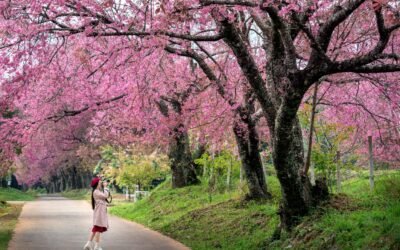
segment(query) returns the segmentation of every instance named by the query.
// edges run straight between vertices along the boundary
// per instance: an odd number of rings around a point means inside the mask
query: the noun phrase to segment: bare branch
[[[272,125],[274,123],[276,111],[274,105],[271,100],[264,80],[253,57],[247,48],[247,43],[243,39],[240,33],[236,26],[227,20],[223,20],[219,22],[222,27],[222,32],[224,36],[224,40],[229,46],[232,50],[236,57],[239,65],[248,82],[252,87],[254,91],[258,98],[259,102],[262,106],[264,110],[264,112],[268,113],[269,121]]]
[[[328,47],[333,32],[336,27],[350,16],[359,6],[365,2],[365,0],[348,0],[348,2],[343,6],[345,7],[340,7],[327,21],[324,25],[322,25],[320,29],[317,37],[317,41],[325,52]]]
[[[255,7],[259,6],[259,3],[253,1],[237,0],[200,0],[200,2],[202,6],[219,5],[227,5],[240,6]]]
[[[57,122],[64,118],[65,117],[75,116],[84,112],[90,109],[91,107],[88,105],[84,105],[86,106],[82,108],[77,110],[64,110],[59,114],[47,117],[46,120],[50,120],[56,122]],[[104,101],[100,101],[95,103],[94,106],[99,106],[113,102],[121,99],[128,95],[126,94],[122,94],[118,96]]]
[[[385,27],[384,20],[381,9],[375,11],[378,33],[379,31],[379,40],[375,47],[370,51],[366,54],[337,63],[338,71],[345,70],[348,68],[362,66],[371,63],[379,58],[379,54],[383,52],[389,40],[391,32],[388,31]]]
[[[392,64],[385,64],[381,65],[368,65],[360,67],[355,67],[347,70],[347,72],[362,73],[380,73],[399,72],[400,70],[400,65]]]
[[[295,70],[297,69],[296,64],[296,50],[294,46],[290,31],[284,20],[279,16],[278,11],[278,10],[271,5],[270,5],[266,7],[262,7],[262,9],[266,11],[270,17],[274,25],[274,28],[277,30],[284,47],[284,53],[286,64],[286,65],[290,66],[291,70]]]
[[[223,84],[219,78],[215,75],[213,71],[205,61],[203,57],[202,57],[198,54],[194,52],[186,50],[181,50],[174,48],[168,45],[165,49],[167,52],[194,59],[199,65],[209,80],[217,85],[217,90],[220,95],[230,104],[228,105],[234,106],[235,104],[235,100],[233,99],[228,95],[226,95],[225,90]]]
[[[91,37],[102,36],[136,36],[140,37],[151,36],[164,35],[172,38],[176,38],[193,41],[199,41],[197,42],[206,41],[217,41],[222,39],[222,35],[221,34],[211,35],[200,35],[180,34],[172,32],[165,31],[145,32],[132,31],[124,32],[117,31],[115,32],[93,32],[87,35]]]
[[[332,63],[331,59],[328,57],[323,49],[317,41],[309,27],[308,27],[300,20],[299,20],[297,16],[293,16],[292,18],[297,24],[301,30],[305,33],[309,40],[312,48],[328,63]]]

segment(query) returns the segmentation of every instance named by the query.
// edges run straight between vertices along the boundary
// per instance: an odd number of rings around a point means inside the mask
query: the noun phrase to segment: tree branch
[[[220,80],[214,73],[213,71],[205,61],[203,57],[202,57],[198,54],[197,53],[186,50],[181,50],[174,48],[168,45],[165,49],[167,52],[186,57],[190,58],[196,61],[199,65],[202,70],[209,80],[217,85],[217,90],[223,99],[227,101],[229,105],[234,106],[236,103],[234,99],[230,98],[230,96],[226,95],[225,90],[223,84]]]
[[[273,23],[275,29],[277,30],[284,47],[284,53],[286,65],[290,67],[292,71],[293,70],[297,70],[296,63],[296,50],[294,46],[290,31],[284,20],[279,16],[278,11],[279,10],[275,9],[272,5],[270,5],[266,7],[262,7],[262,9],[266,11],[270,17]]]
[[[86,106],[82,108],[77,110],[64,110],[59,114],[47,117],[45,120],[50,120],[56,122],[57,122],[64,118],[65,117],[75,116],[89,110],[90,106],[88,105],[84,105]],[[115,101],[119,100],[128,95],[126,94],[122,94],[118,96],[104,101],[97,102],[93,105],[96,106],[100,106],[104,104],[108,104]]]
[[[400,65],[390,64],[385,64],[381,65],[369,65],[358,67],[351,68],[346,70],[346,72],[363,73],[380,73],[399,72],[400,70]]]
[[[375,47],[370,51],[366,54],[337,63],[338,70],[340,71],[345,70],[352,67],[357,67],[365,65],[375,61],[379,58],[379,54],[383,52],[389,40],[391,33],[385,28],[384,19],[382,14],[382,10],[381,8],[375,11],[376,21],[379,34],[379,40]]]
[[[90,37],[103,36],[136,36],[140,37],[151,36],[164,35],[173,38],[177,38],[185,40],[196,41],[200,42],[203,41],[217,41],[222,39],[222,35],[221,34],[211,35],[201,35],[195,36],[197,35],[183,34],[178,34],[173,32],[165,31],[146,32],[132,31],[123,32],[121,31],[118,31],[114,32],[93,32],[87,35]]]
[[[326,55],[325,51],[321,47],[312,33],[312,32],[309,27],[306,26],[302,21],[297,18],[297,16],[292,16],[293,19],[297,24],[301,30],[305,33],[308,38],[310,42],[311,47],[317,52],[320,57],[324,59],[327,63],[331,64],[332,62],[330,58]]]
[[[229,46],[232,50],[236,57],[238,63],[249,84],[251,85],[257,97],[259,102],[263,108],[264,112],[267,114],[267,118],[270,124],[274,124],[276,114],[276,110],[270,98],[266,88],[265,83],[254,59],[250,53],[247,48],[247,43],[243,39],[243,38],[240,34],[240,32],[232,23],[227,20],[223,20],[218,22],[222,27],[222,32],[224,36],[224,40]]]
[[[218,5],[227,5],[240,6],[255,7],[259,6],[259,3],[253,2],[254,1],[236,0],[200,0],[200,4],[203,6]]]
[[[322,25],[318,32],[317,41],[325,52],[328,47],[333,32],[336,27],[350,16],[359,6],[365,2],[365,0],[348,0],[348,1],[345,5],[345,7],[340,7],[327,21],[324,25]]]

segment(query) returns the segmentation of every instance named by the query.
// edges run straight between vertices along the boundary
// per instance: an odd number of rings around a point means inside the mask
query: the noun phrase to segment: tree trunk
[[[245,199],[267,199],[271,197],[271,196],[267,189],[265,178],[262,166],[261,158],[258,149],[258,143],[259,143],[256,132],[255,127],[248,124],[248,128],[252,131],[243,131],[239,124],[236,123],[233,128],[235,137],[238,147],[240,158],[249,189],[249,192]]]
[[[170,160],[171,167],[172,173],[172,187],[175,188],[184,187],[189,185],[196,184],[200,182],[198,178],[195,170],[195,166],[193,161],[189,146],[189,139],[187,131],[182,130],[183,125],[179,125],[174,131],[175,134],[170,144],[168,155]]]
[[[299,222],[301,217],[309,213],[310,209],[324,199],[328,198],[328,193],[326,183],[318,180],[318,185],[312,187],[308,175],[302,175],[301,171],[304,166],[304,154],[302,133],[299,121],[296,115],[292,122],[285,120],[284,113],[281,120],[277,123],[274,135],[273,152],[273,159],[278,178],[281,184],[282,196],[282,201],[279,212],[281,220],[282,227],[286,229],[290,229]],[[280,111],[291,115],[291,110],[285,107]]]
[[[66,186],[64,191],[72,189],[72,177],[70,173],[66,173],[68,174],[66,180]]]
[[[80,184],[79,188],[85,188],[84,181],[84,179],[83,174],[80,174]]]
[[[77,167],[73,167],[72,176],[72,189],[76,189],[80,188],[77,186],[79,186],[78,175],[76,168]]]
[[[278,178],[281,184],[282,196],[282,201],[280,209],[281,224],[284,228],[288,229],[297,223],[299,218],[307,214],[312,204],[311,197],[311,187],[307,176],[301,176],[300,171],[304,165],[304,153],[301,132],[298,122],[293,125],[295,126],[287,127],[284,125],[280,126],[288,131],[285,140],[283,140],[274,138],[275,142],[273,148],[273,160],[275,169],[276,169]]]
[[[172,174],[172,187],[177,188],[199,183],[199,179],[197,178],[196,167],[191,154],[189,142],[189,137],[185,128],[184,124],[180,123],[173,129],[170,143],[169,148],[168,156],[170,161]],[[169,107],[166,101],[162,99],[158,102],[157,102],[159,110],[165,117],[169,118]],[[169,102],[173,110],[176,114],[181,115],[182,110],[181,107],[181,101],[174,100]]]
[[[64,179],[62,175],[60,177],[60,184],[58,189],[57,192],[62,192],[64,188]]]

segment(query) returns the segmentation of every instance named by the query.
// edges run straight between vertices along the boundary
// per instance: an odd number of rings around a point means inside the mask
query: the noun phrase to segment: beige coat
[[[93,192],[93,196],[95,201],[95,206],[93,218],[93,225],[99,226],[102,227],[109,227],[108,221],[107,210],[107,204],[106,199],[108,198],[109,194],[108,188],[104,190],[104,193],[97,189]]]

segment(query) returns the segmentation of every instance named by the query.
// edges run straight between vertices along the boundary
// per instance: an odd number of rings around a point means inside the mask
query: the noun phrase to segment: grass
[[[333,198],[327,203],[316,209],[298,226],[290,233],[284,233],[280,240],[271,242],[270,239],[279,222],[277,212],[280,196],[279,185],[275,177],[268,177],[269,187],[274,197],[270,202],[246,202],[241,199],[243,192],[239,189],[213,194],[210,201],[206,185],[193,186],[179,189],[172,189],[169,183],[164,183],[152,192],[151,196],[136,203],[119,202],[116,206],[110,208],[110,213],[138,222],[178,240],[195,250],[200,249],[346,249],[400,249],[400,174],[391,174],[390,176],[380,175],[376,180],[374,192],[369,190],[369,179],[363,177],[346,181],[342,186],[343,194],[333,194]]]
[[[35,191],[31,190],[27,192],[24,192],[17,189],[11,188],[0,188],[0,202],[1,200],[6,201],[30,201],[35,199],[37,195],[37,194]]]
[[[22,205],[9,205],[4,203],[0,203],[0,250],[6,250],[8,246],[8,244],[12,236],[13,231],[17,222],[17,220],[22,208]]]

